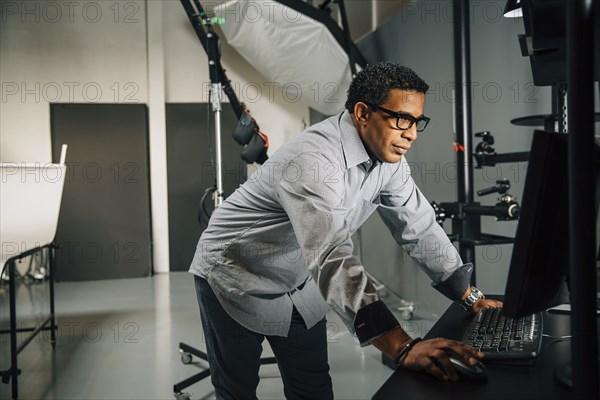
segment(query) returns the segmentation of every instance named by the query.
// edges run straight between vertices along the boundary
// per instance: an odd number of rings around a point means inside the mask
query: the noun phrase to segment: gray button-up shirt
[[[413,181],[405,158],[396,164],[373,162],[368,155],[348,112],[344,112],[309,128],[282,146],[234,193],[213,213],[209,225],[200,239],[189,271],[206,279],[227,313],[247,329],[267,335],[287,336],[294,305],[309,328],[322,319],[330,306],[339,314],[351,332],[355,330],[353,323],[359,309],[378,300],[376,292],[368,280],[360,259],[354,255],[351,236],[376,209],[396,241],[419,263],[441,292],[456,300],[467,289],[470,273],[454,274],[463,266],[460,257],[441,227],[436,222],[432,208]]]

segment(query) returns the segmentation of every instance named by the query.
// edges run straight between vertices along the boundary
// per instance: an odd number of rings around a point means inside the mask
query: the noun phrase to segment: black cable
[[[209,151],[211,162],[212,167],[215,174],[215,181],[214,186],[209,187],[205,190],[203,195],[198,206],[197,218],[200,225],[203,230],[207,227],[210,219],[211,214],[206,208],[205,202],[208,195],[216,191],[217,189],[217,173],[218,173],[215,162],[213,152],[211,132],[211,116],[210,112],[211,104],[211,98],[212,92],[209,92],[207,110],[207,131],[208,135]]]
[[[211,214],[206,208],[205,203],[207,196],[215,191],[217,187],[210,187],[205,189],[204,193],[201,199],[198,207],[198,211],[197,218],[202,230],[206,229],[210,220]]]

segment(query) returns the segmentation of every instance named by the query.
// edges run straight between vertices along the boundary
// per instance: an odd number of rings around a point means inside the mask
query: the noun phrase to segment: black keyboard
[[[510,364],[529,365],[533,364],[540,351],[543,331],[542,314],[538,313],[515,319],[507,317],[501,314],[501,308],[487,308],[480,311],[473,319],[465,332],[462,341],[485,353],[484,362],[494,362]]]

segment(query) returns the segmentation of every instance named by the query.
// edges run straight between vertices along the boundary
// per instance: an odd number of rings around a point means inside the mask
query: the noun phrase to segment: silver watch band
[[[470,293],[467,297],[461,304],[461,305],[466,311],[470,311],[474,303],[481,298],[485,298],[484,294],[478,289],[476,287],[472,286],[471,287],[471,291]]]

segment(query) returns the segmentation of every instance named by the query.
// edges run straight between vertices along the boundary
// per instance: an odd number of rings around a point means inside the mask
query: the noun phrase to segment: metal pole
[[[209,72],[211,83],[211,99],[215,122],[216,163],[215,167],[216,183],[216,190],[214,194],[214,202],[215,208],[219,207],[223,201],[222,163],[221,132],[221,116],[222,90],[220,70],[220,52],[218,35],[216,35],[210,22],[206,23],[206,48],[209,65]],[[198,8],[200,6],[198,1]]]
[[[223,194],[222,167],[221,130],[221,87],[221,83],[212,83],[212,106],[214,114],[215,123],[216,163],[216,190],[214,196],[215,208],[221,205],[223,201]]]
[[[464,151],[457,152],[458,172],[458,201],[470,203],[474,201],[472,163],[472,128],[471,105],[471,76],[470,63],[469,0],[454,0],[454,50],[456,98],[455,116],[458,142],[464,146]]]
[[[572,376],[575,399],[596,399],[600,398],[598,384],[598,356],[596,302],[596,279],[595,258],[596,254],[595,231],[594,111],[593,60],[594,55],[593,24],[593,0],[569,0],[567,7],[567,85],[569,92],[567,101],[569,113],[568,123],[569,205],[570,226],[568,234],[569,238],[570,286],[572,308],[571,325]]]
[[[56,345],[56,327],[55,304],[55,292],[54,283],[56,262],[55,257],[56,252],[55,251],[57,246],[55,243],[51,243],[48,247],[49,265],[50,270],[49,273],[50,300],[51,326],[51,344],[54,349]]]
[[[454,50],[455,72],[455,97],[454,118],[456,126],[456,140],[463,148],[457,152],[457,167],[458,203],[474,203],[473,185],[472,134],[471,109],[471,82],[470,63],[469,0],[454,0]],[[474,219],[479,216],[467,216],[456,225],[457,229],[452,230],[462,238],[467,237],[472,234],[477,235]],[[459,252],[464,263],[475,262],[475,246],[460,243]],[[473,272],[471,284],[475,284],[475,272]]]
[[[11,362],[10,375],[12,390],[12,399],[18,399],[18,377],[19,373],[18,366],[18,357],[16,317],[16,260],[9,260],[9,288],[10,294],[9,307],[11,332],[10,335],[11,357]]]

